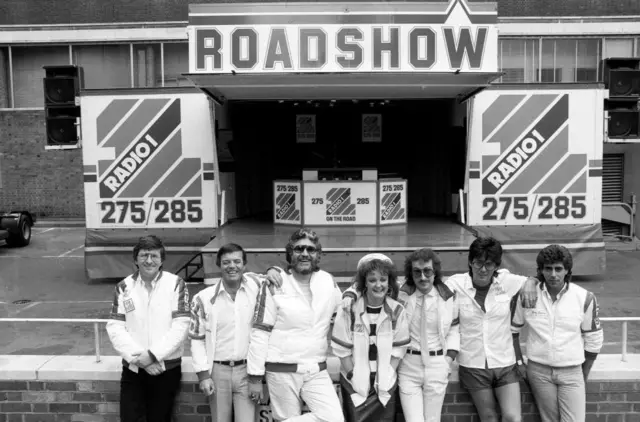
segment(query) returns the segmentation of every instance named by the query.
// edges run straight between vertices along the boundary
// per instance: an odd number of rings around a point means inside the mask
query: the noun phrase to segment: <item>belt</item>
[[[428,352],[429,356],[441,356],[445,353],[443,353],[443,349],[440,349],[436,351],[430,351]],[[421,351],[418,351],[410,349],[406,351],[408,354],[417,355],[421,355]]]
[[[232,367],[245,364],[247,363],[247,360],[245,358],[244,360],[232,361],[214,361],[214,363],[228,366]]]
[[[294,373],[298,371],[298,364],[293,364],[273,362],[266,362],[265,366],[265,370],[271,372],[289,372]],[[327,368],[327,362],[319,362],[318,365],[319,371],[326,370]]]

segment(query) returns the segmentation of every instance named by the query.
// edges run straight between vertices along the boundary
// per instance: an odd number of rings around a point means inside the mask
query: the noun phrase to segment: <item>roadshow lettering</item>
[[[291,25],[262,28],[226,28],[222,30],[212,27],[195,28],[195,72],[260,71],[319,71],[328,68],[332,71],[411,70],[430,70],[439,59],[437,50],[443,45],[448,63],[446,69],[456,70],[462,68],[465,55],[468,60],[469,70],[481,70],[489,26],[470,27],[464,26],[413,26],[405,31],[403,25],[349,26],[300,27]]]

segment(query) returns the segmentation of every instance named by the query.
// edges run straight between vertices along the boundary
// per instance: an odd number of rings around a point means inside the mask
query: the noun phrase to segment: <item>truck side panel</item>
[[[162,238],[167,248],[166,270],[174,270],[196,254],[210,239],[217,224],[213,132],[208,99],[200,92],[173,92],[169,90],[152,90],[145,93],[133,90],[129,92],[108,92],[81,96],[82,120],[82,138],[87,236],[85,244],[86,268],[90,278],[111,278],[126,276],[132,270],[131,251],[138,238],[146,234],[155,234]]]
[[[577,274],[600,274],[605,268],[604,245],[601,228],[602,161],[605,90],[596,84],[585,86],[505,86],[480,92],[471,101],[470,108],[469,157],[467,175],[469,197],[468,210],[468,223],[482,235],[491,235],[501,240],[505,251],[505,265],[515,271],[530,272],[535,266],[535,257],[541,248],[552,243],[563,244],[571,250],[576,264]]]

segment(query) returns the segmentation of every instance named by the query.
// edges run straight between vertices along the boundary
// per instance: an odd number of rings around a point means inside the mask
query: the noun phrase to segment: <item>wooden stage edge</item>
[[[437,251],[466,252],[476,236],[471,229],[446,218],[410,218],[407,224],[383,226],[307,226],[318,234],[323,250],[323,254],[369,252],[409,252],[422,247],[429,247]],[[239,244],[249,253],[284,253],[284,249],[290,235],[301,226],[275,224],[270,221],[255,219],[235,219],[217,229],[214,239],[203,248],[203,253],[216,253],[221,246],[231,242]]]

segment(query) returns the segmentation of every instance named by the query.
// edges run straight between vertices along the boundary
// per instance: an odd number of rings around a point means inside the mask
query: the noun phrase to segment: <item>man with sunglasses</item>
[[[490,237],[479,237],[470,245],[468,257],[469,272],[451,276],[445,283],[458,297],[459,313],[460,347],[458,356],[460,385],[469,391],[482,422],[498,421],[498,413],[502,414],[502,422],[521,422],[520,376],[516,366],[516,358],[511,336],[511,313],[521,289],[526,297],[524,305],[526,309],[536,305],[536,279],[512,274],[507,269],[499,269],[502,257],[502,248],[500,242]]]
[[[255,401],[263,399],[262,382],[266,377],[273,419],[281,421],[301,422],[308,421],[343,422],[344,418],[336,391],[327,370],[327,353],[331,324],[341,300],[341,293],[331,274],[319,269],[322,246],[315,232],[302,228],[292,234],[286,247],[287,270],[280,275],[282,283],[263,283],[258,296],[254,314],[248,357],[248,366],[250,397]],[[302,414],[301,402],[308,406],[310,413]],[[272,272],[281,270],[272,268]]]
[[[138,270],[117,284],[112,308],[106,328],[110,339],[116,351],[123,359],[120,401],[120,417],[122,422],[136,422],[140,420],[171,422],[175,398],[180,388],[181,374],[181,358],[190,318],[189,293],[185,283],[180,277],[162,270],[162,265],[165,258],[165,249],[161,240],[157,236],[149,235],[139,239],[133,250],[133,261]]]

